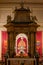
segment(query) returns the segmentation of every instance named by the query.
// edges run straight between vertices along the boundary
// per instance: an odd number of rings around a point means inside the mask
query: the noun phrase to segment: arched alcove
[[[20,56],[21,52],[23,53],[23,56],[28,56],[28,47],[29,49],[28,44],[28,37],[25,35],[27,34],[21,33],[16,36],[15,46],[16,56]]]

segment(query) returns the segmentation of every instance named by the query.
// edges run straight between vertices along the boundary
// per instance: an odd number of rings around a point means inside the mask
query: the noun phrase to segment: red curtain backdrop
[[[7,45],[8,47],[7,40],[8,38],[7,31],[2,31],[2,58],[4,61],[4,56],[7,50]]]
[[[37,31],[36,36],[36,48],[38,51],[40,55],[41,58],[42,54],[42,31]]]

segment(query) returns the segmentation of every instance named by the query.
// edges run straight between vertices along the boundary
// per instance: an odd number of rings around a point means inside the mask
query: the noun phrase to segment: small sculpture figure
[[[7,23],[11,22],[11,16],[9,14],[7,17]]]
[[[36,65],[39,65],[39,54],[37,50],[36,49],[35,55],[36,61]]]

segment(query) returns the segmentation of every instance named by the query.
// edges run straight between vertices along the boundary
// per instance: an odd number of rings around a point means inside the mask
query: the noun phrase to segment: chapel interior
[[[39,1],[41,0],[36,1],[38,0],[34,1],[35,0],[1,0],[0,3],[0,65],[32,65],[30,64],[35,65],[43,65],[43,0]],[[4,32],[3,34],[2,36],[2,32]]]

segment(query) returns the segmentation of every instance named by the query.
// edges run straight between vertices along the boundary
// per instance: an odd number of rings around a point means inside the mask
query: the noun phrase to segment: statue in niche
[[[28,43],[27,39],[23,36],[19,36],[17,40],[16,41],[16,56],[28,56]]]

